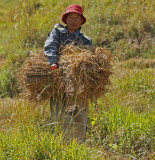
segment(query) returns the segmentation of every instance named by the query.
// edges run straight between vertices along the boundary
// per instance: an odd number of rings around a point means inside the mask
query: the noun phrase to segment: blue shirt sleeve
[[[81,36],[82,34],[82,39],[84,40],[84,44],[82,45],[86,45],[93,46],[93,42],[91,38],[87,36],[82,33]]]
[[[49,35],[46,41],[45,42],[44,51],[45,55],[47,55],[49,63],[52,65],[52,64],[57,63],[58,54],[57,56],[58,49],[60,45],[60,41],[59,34],[60,34],[58,29],[53,29],[51,33]]]
[[[93,46],[93,42],[92,39],[89,39],[86,43],[86,45]]]

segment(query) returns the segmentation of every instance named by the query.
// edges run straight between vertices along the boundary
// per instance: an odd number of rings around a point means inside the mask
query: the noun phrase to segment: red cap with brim
[[[70,13],[74,13],[72,12],[77,13],[81,15],[82,15],[83,19],[83,23],[81,25],[85,23],[86,21],[86,19],[83,15],[83,8],[81,6],[77,5],[71,5],[66,8],[66,12],[64,15],[63,13],[62,20],[65,24],[67,24],[66,17],[67,14]]]

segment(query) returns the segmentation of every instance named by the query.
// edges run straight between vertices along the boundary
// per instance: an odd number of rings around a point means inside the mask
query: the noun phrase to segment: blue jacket
[[[71,34],[67,29],[67,26],[64,27],[64,26],[60,24],[56,24],[54,27],[54,28],[50,34],[48,34],[48,37],[45,43],[44,49],[44,53],[47,55],[49,63],[52,65],[52,64],[57,63],[58,56],[57,53],[60,46],[60,45],[64,45],[72,43],[74,43],[74,45],[88,45],[92,46],[92,39],[80,32],[81,28],[78,29],[78,30]]]

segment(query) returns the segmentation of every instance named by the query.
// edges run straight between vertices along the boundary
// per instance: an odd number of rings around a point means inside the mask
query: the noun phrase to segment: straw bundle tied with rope
[[[108,49],[100,47],[94,48],[96,47],[79,46],[67,45],[60,48],[58,53],[59,57],[59,61],[58,62],[60,67],[58,71],[60,72],[59,77],[60,78],[55,80],[53,76],[52,76],[55,71],[51,71],[49,63],[48,64],[47,58],[44,54],[43,49],[35,53],[30,55],[26,60],[25,65],[22,69],[20,80],[22,83],[22,87],[25,93],[29,100],[34,100],[32,101],[39,102],[44,101],[50,99],[51,96],[59,95],[65,93],[67,97],[72,97],[72,99],[76,99],[76,101],[80,101],[80,99],[87,99],[94,100],[104,95],[107,91],[106,86],[111,84],[110,78],[109,76],[113,73],[112,69],[113,63],[113,59],[112,55]]]

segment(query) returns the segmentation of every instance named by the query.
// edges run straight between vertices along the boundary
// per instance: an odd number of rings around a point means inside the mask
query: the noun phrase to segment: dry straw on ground
[[[22,87],[26,96],[27,96],[29,100],[33,100],[34,101],[39,102],[47,100],[52,96],[59,95],[65,93],[69,97],[78,101],[81,99],[89,99],[93,100],[98,98],[104,95],[107,91],[107,85],[111,85],[110,76],[113,72],[112,70],[113,62],[113,58],[111,54],[107,49],[99,47],[95,48],[96,47],[76,46],[71,45],[67,45],[64,47],[60,47],[59,54],[58,52],[59,58],[59,62],[58,60],[60,66],[59,70],[55,70],[51,71],[47,59],[42,50],[30,55],[27,59],[20,75],[20,82],[22,82]],[[59,78],[55,79],[53,77],[54,72],[59,72]]]

